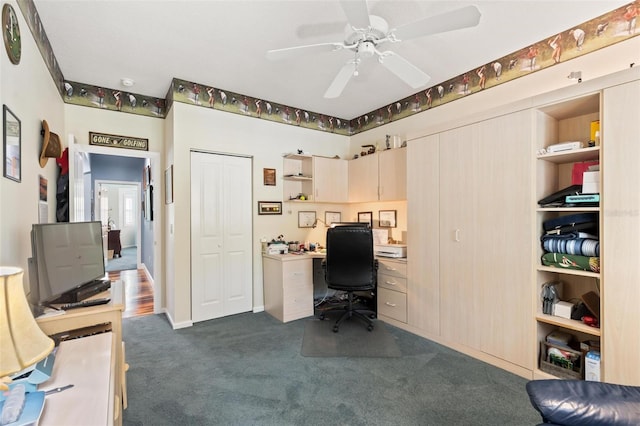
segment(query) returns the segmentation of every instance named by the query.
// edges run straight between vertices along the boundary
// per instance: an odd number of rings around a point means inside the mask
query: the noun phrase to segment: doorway
[[[137,269],[142,266],[139,246],[141,239],[141,210],[140,205],[141,195],[140,182],[96,180],[94,184],[94,214],[95,220],[100,221],[108,233],[108,253],[106,263],[106,271],[111,272]]]
[[[76,144],[73,135],[69,135],[68,139],[70,166],[69,174],[70,219],[71,221],[96,220],[91,217],[94,210],[95,193],[92,189],[95,180],[115,181],[115,183],[134,182],[141,184],[143,175],[142,168],[131,178],[122,177],[120,172],[124,170],[123,164],[135,159],[142,159],[145,164],[150,166],[151,183],[159,189],[161,185],[161,176],[160,153],[154,152],[119,149],[97,146]],[[162,273],[161,252],[163,245],[163,238],[161,228],[163,213],[160,202],[161,190],[152,191],[154,211],[153,220],[140,220],[140,228],[144,228],[137,240],[137,260],[138,272],[143,271],[145,280],[151,286],[153,297],[153,312],[161,312],[163,304],[162,295]],[[110,171],[118,177],[102,177],[96,175],[97,169],[93,171],[91,157],[95,154],[104,157],[111,162]],[[134,279],[122,279],[126,290],[126,300],[131,300],[129,296],[138,292],[138,288],[126,288],[137,285]],[[141,187],[138,193],[136,205],[141,208]]]

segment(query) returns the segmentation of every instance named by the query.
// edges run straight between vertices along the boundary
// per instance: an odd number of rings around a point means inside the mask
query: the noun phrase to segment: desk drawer
[[[407,321],[407,303],[406,294],[384,288],[379,287],[377,295],[378,307],[378,314],[406,323]]]
[[[383,274],[392,275],[397,277],[406,278],[407,274],[407,267],[406,262],[393,261],[391,260],[378,258],[378,273]]]
[[[312,316],[314,312],[313,305],[313,290],[311,262],[307,261],[304,262],[294,261],[284,263],[283,268],[283,278],[282,311],[283,323],[301,318]]]
[[[284,298],[283,309],[283,322],[286,322],[311,316],[314,314],[313,301],[313,296],[312,292],[306,291],[301,292],[293,292],[290,294],[286,294]]]
[[[392,275],[382,273],[378,273],[378,287],[385,288],[391,290],[397,291],[403,293],[407,293],[407,279]]]

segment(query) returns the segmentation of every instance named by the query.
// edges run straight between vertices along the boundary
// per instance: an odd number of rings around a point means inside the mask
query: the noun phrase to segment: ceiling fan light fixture
[[[369,41],[363,41],[358,45],[357,50],[357,55],[358,55],[363,58],[367,58],[373,56],[376,52],[376,48],[373,42]]]

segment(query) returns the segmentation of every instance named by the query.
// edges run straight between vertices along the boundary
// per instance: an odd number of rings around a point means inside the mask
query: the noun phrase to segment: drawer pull
[[[395,282],[391,281],[385,281],[386,284],[394,286],[397,285]]]
[[[385,269],[389,271],[395,271],[398,269],[390,267],[386,266],[385,265]]]
[[[398,305],[389,302],[385,302],[385,305],[392,307],[396,307]]]

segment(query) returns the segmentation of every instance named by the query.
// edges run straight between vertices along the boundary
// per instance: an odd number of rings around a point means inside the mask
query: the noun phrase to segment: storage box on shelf
[[[567,331],[581,340],[600,339],[601,333],[600,328],[589,326],[580,321],[542,313],[539,294],[544,283],[552,281],[562,281],[561,300],[579,300],[583,294],[593,291],[599,294],[602,285],[599,264],[599,256],[584,257],[586,267],[582,270],[574,269],[576,265],[566,253],[561,253],[556,257],[564,262],[553,266],[544,266],[541,259],[545,251],[540,241],[541,235],[545,234],[543,224],[550,219],[577,213],[597,213],[597,228],[588,232],[597,234],[602,221],[599,206],[574,206],[570,207],[537,207],[534,235],[537,247],[535,253],[535,286],[537,307],[535,316],[537,336],[536,340],[540,346],[540,357],[539,369],[533,375],[547,377],[542,372],[558,377],[583,379],[584,355],[577,351],[580,356],[580,371],[563,369],[549,361],[548,352],[549,347],[544,337],[554,330]],[[594,93],[589,95],[539,108],[536,112],[537,131],[536,140],[538,150],[563,141],[581,141],[585,147],[590,139],[591,122],[600,120],[600,93]],[[572,175],[575,163],[600,160],[601,146],[594,146],[566,151],[542,154],[537,156],[536,167],[536,200],[540,199],[573,184]]]

